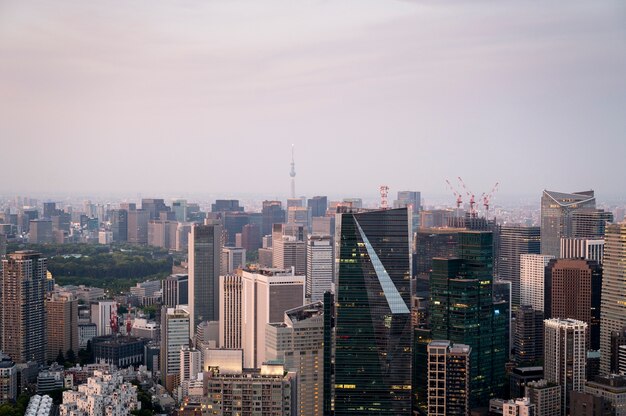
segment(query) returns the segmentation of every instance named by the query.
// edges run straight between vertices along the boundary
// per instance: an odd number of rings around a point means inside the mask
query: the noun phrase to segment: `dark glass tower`
[[[483,231],[468,231],[459,233],[458,250],[460,258],[450,259],[434,259],[431,277],[431,316],[432,338],[465,344],[471,346],[471,392],[470,401],[471,407],[487,405],[490,398],[499,397],[503,391],[505,365],[508,354],[507,348],[508,342],[507,333],[509,306],[506,302],[493,300],[493,251],[492,233]]]
[[[410,307],[410,275],[409,226],[407,208],[356,213],[346,212],[338,215],[337,256],[338,261],[337,274],[335,364],[335,416],[367,414],[388,415],[410,415],[411,409],[412,333]]]
[[[512,283],[512,304],[515,306],[520,306],[520,254],[540,254],[540,227],[529,227],[518,225],[503,225],[500,230],[500,239],[498,269],[497,276],[502,279]]]

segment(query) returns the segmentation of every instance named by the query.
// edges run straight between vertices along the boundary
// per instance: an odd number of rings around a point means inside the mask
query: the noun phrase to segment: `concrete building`
[[[296,274],[303,275],[306,273],[306,248],[307,234],[306,227],[295,224],[281,224],[273,224],[272,241],[272,245],[273,267],[279,269],[288,269],[294,266]]]
[[[610,375],[609,376],[597,377],[592,381],[586,381],[584,388],[584,392],[592,395],[596,397],[600,397],[611,404],[612,410],[611,416],[626,416],[626,376]]]
[[[470,363],[471,347],[461,344],[452,345],[449,341],[432,340],[428,345],[428,416],[467,416],[469,412],[470,378]]]
[[[561,397],[561,409],[569,409],[569,391],[583,391],[586,375],[586,353],[585,340],[588,327],[585,322],[569,319],[552,318],[544,321],[545,338],[544,353],[544,376],[547,381],[562,386]]]
[[[17,399],[18,394],[17,392],[18,380],[17,376],[18,372],[16,364],[12,361],[10,357],[0,352],[0,405],[6,403],[11,402]]]
[[[48,244],[53,243],[52,221],[48,220],[42,220],[34,220],[30,221],[29,232],[29,242],[35,244]]]
[[[223,348],[234,349],[238,349],[242,348],[242,313],[243,291],[243,277],[240,275],[226,275],[220,277],[220,304],[219,337],[219,346]]]
[[[555,256],[532,254],[522,254],[520,257],[520,301],[521,305],[529,305],[535,310],[544,312],[545,303],[545,269],[549,262]]]
[[[144,360],[144,348],[147,340],[140,339],[128,336],[108,335],[110,336],[96,337],[92,340],[92,344],[94,359],[96,363],[104,363],[112,365],[118,368],[125,368],[131,366],[138,366],[143,364]]]
[[[187,274],[172,274],[162,281],[162,304],[165,306],[174,307],[177,305],[184,305],[188,304],[188,290],[189,292],[188,283],[189,283]]]
[[[503,402],[503,415],[510,416],[535,416],[535,405],[531,403],[529,398],[523,397],[524,398],[513,399]]]
[[[311,230],[311,220],[312,222],[311,210],[307,207],[300,207],[292,206],[288,207],[287,214],[287,223],[299,225],[303,226],[307,230]]]
[[[296,416],[322,416],[324,399],[323,390],[324,368],[323,364],[324,350],[324,307],[322,301],[286,311],[283,323],[268,323],[266,329],[266,359],[270,361],[279,360],[284,363],[286,371],[291,371],[297,373],[297,381],[295,390]]]
[[[601,300],[600,345],[601,357],[600,370],[601,374],[608,374],[611,366],[611,333],[622,330],[626,325],[626,288],[624,281],[626,277],[626,221],[618,224],[611,224],[607,228],[603,269],[603,276]]]
[[[93,376],[88,378],[87,383],[78,386],[76,390],[63,391],[63,401],[59,408],[59,412],[60,416],[97,416],[101,415],[112,416],[129,416],[133,410],[140,410],[140,404],[137,398],[137,387],[128,382],[124,382],[124,378],[122,374],[117,372],[106,372],[99,370],[95,370]]]
[[[117,302],[112,300],[106,300],[91,304],[91,322],[97,325],[97,335],[100,336],[111,335],[112,332],[110,324],[112,315],[117,312]]]
[[[572,237],[570,238],[561,238],[560,258],[564,258],[568,259],[575,258],[582,258],[586,260],[594,260],[600,264],[603,263],[605,239],[577,238]]]
[[[72,350],[75,355],[79,352],[78,328],[78,301],[71,294],[63,295],[52,293],[46,302],[46,333],[47,337],[46,350],[48,360],[55,360],[60,351],[66,357],[69,350]]]
[[[588,393],[572,391],[570,394],[570,416],[611,416],[613,415],[611,403],[602,397],[592,395]]]
[[[6,259],[2,261],[2,277],[0,311],[0,330],[1,350],[10,357],[17,364],[35,361],[41,365],[45,364],[46,323],[45,316],[45,290],[47,266],[47,260],[35,251],[26,250],[8,254]]]
[[[187,345],[180,350],[180,368],[179,379],[182,387],[179,397],[185,397],[189,395],[188,385],[182,382],[196,380],[202,372],[202,359],[201,352],[198,350],[189,348]]]
[[[188,250],[189,278],[189,312],[191,317],[190,336],[193,340],[195,328],[201,321],[217,321],[219,317],[219,286],[220,264],[222,245],[222,228],[220,224],[211,220],[206,220],[204,225],[194,225],[189,237]]]
[[[530,382],[526,385],[526,395],[535,406],[536,416],[563,416],[562,401],[562,387],[557,384],[549,382],[544,379],[541,380]]]
[[[161,361],[160,366],[162,382],[168,391],[171,392],[178,386],[180,373],[180,351],[184,346],[189,346],[190,322],[190,315],[187,309],[180,306],[175,308],[171,308],[163,307],[161,313],[161,346],[160,355]]]
[[[307,240],[306,252],[307,256],[306,277],[306,296],[310,298],[311,302],[322,301],[325,292],[332,290],[333,271],[334,261],[334,248],[332,242],[332,237],[329,235],[310,235]]]
[[[242,308],[242,347],[244,351],[244,368],[259,368],[265,360],[265,347],[266,323],[281,322],[286,311],[303,305],[305,296],[305,276],[296,274],[292,271],[273,269],[261,269],[255,272],[244,270],[242,274],[243,289]]]
[[[220,275],[232,274],[238,269],[243,269],[246,265],[246,249],[239,247],[223,247],[221,257],[221,266]]]

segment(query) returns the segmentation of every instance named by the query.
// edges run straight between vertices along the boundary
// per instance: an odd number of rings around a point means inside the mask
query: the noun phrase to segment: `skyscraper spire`
[[[292,143],[292,156],[290,173],[291,181],[291,193],[290,197],[293,198],[297,197],[296,196],[295,191],[295,179],[296,173],[295,169],[294,152],[294,146]]]

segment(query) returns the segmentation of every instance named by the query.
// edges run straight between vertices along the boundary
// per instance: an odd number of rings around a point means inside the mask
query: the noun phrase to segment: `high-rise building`
[[[219,345],[221,348],[234,349],[242,349],[242,313],[243,291],[243,279],[241,275],[222,275],[220,278],[220,288],[219,293],[220,297],[219,330]]]
[[[611,359],[611,333],[622,330],[626,325],[626,286],[624,282],[626,278],[626,222],[611,224],[607,228],[603,269],[603,278],[601,300],[600,347],[601,355],[600,374],[609,374]]]
[[[249,215],[244,212],[231,212],[227,211],[222,213],[223,226],[226,237],[225,244],[229,246],[237,246],[236,241],[236,235],[242,233],[243,227],[249,223]]]
[[[52,216],[57,214],[56,202],[44,202],[43,205],[43,218],[46,219],[51,219]]]
[[[457,246],[458,238],[458,233],[464,230],[459,228],[422,228],[416,232],[414,242],[415,258],[413,267],[416,275],[428,275],[432,270],[432,262],[433,258],[449,258],[458,256]]]
[[[239,205],[239,200],[227,200],[219,199],[211,205],[211,212],[215,213],[222,212],[243,212],[245,208]]]
[[[101,301],[91,304],[91,322],[97,325],[97,336],[111,335],[112,332],[110,324],[113,313],[117,313],[117,301],[107,300],[109,301]]]
[[[189,310],[191,317],[191,339],[196,326],[203,321],[217,321],[219,317],[219,286],[220,264],[222,245],[221,240],[222,228],[219,223],[206,220],[204,225],[194,225],[189,237],[188,248],[189,280]]]
[[[559,257],[560,249],[560,238],[565,237],[574,237],[599,238],[603,237],[606,223],[612,221],[612,213],[596,209],[596,202],[593,190],[588,191],[571,193],[564,193],[544,190],[541,199],[541,254]]]
[[[161,334],[160,367],[162,382],[168,391],[172,392],[178,385],[180,381],[180,352],[185,346],[189,346],[190,322],[190,316],[188,310],[180,306],[175,308],[171,308],[163,307],[161,313]]]
[[[612,409],[611,416],[626,416],[626,375],[621,375],[613,374],[607,376],[595,377],[594,380],[586,381],[584,389],[585,393],[593,395],[595,397],[600,397],[611,404]]]
[[[189,281],[187,274],[172,274],[162,281],[162,304],[165,306],[174,307],[177,305],[188,305]]]
[[[78,331],[78,301],[70,294],[59,294],[53,293],[46,302],[46,319],[47,323],[46,330],[47,340],[46,344],[47,360],[55,360],[60,351],[66,358],[68,351],[72,350],[75,355],[79,352]]]
[[[242,275],[243,282],[242,311],[242,347],[244,351],[244,368],[259,368],[265,360],[265,339],[267,323],[283,321],[285,311],[304,305],[305,285],[305,276],[294,274],[292,270],[261,269],[254,272],[243,270]]]
[[[420,227],[421,196],[421,192],[417,191],[398,191],[397,195],[397,199],[393,201],[393,208],[410,208],[411,216],[412,231],[411,238],[414,234]]]
[[[535,406],[535,416],[561,416],[564,414],[562,408],[562,387],[555,383],[546,381],[545,379],[529,382],[526,386],[526,395]]]
[[[469,412],[470,378],[470,363],[471,347],[461,344],[452,345],[449,341],[432,340],[428,345],[428,416],[467,416]]]
[[[148,199],[144,198],[141,202],[141,209],[147,212],[149,216],[148,220],[160,219],[160,212],[169,212],[170,208],[166,206],[163,199],[158,199],[150,198]]]
[[[332,286],[333,270],[334,261],[332,239],[330,235],[310,235],[307,241],[307,261],[306,284],[306,295],[314,302],[323,300],[324,293],[331,290]]]
[[[279,201],[263,201],[262,212],[262,236],[268,235],[272,234],[273,224],[279,223],[283,223],[285,220],[285,212],[282,207],[282,203]]]
[[[286,269],[294,267],[297,275],[304,275],[306,272],[306,246],[307,236],[306,227],[295,224],[273,224],[272,243],[273,250],[272,254],[273,258],[273,267],[280,269]]]
[[[288,207],[287,214],[287,224],[294,224],[303,226],[306,230],[310,230],[312,220],[310,208],[306,207]]]
[[[544,335],[544,326],[543,328],[544,315],[542,311],[536,310],[528,305],[523,305],[515,312],[515,328],[514,332],[515,362],[519,365],[535,365],[543,360],[544,351],[543,347]]]
[[[603,263],[604,251],[604,245],[605,243],[604,239],[578,238],[570,237],[572,238],[561,238],[560,258],[583,258],[586,260],[594,260],[601,264]]]
[[[328,201],[326,196],[315,196],[307,200],[307,205],[311,211],[311,217],[325,217],[328,206]]]
[[[493,252],[492,233],[487,231],[465,231],[458,234],[458,246],[459,258],[447,259],[433,259],[433,270],[430,281],[431,309],[430,317],[433,339],[444,339],[469,345],[473,352],[471,363],[472,371],[470,402],[472,406],[487,406],[490,398],[501,397],[504,387],[504,374],[505,364],[509,354],[507,350],[508,343],[509,305],[505,302],[493,300],[493,276],[492,272]]]
[[[498,269],[497,273],[499,278],[512,282],[512,306],[520,306],[520,255],[525,254],[540,254],[540,227],[529,227],[517,225],[503,225],[500,230],[500,243]]]
[[[230,274],[234,272],[235,270],[244,268],[246,265],[246,251],[244,248],[236,247],[223,247],[221,255],[221,264],[220,273],[221,275]]]
[[[549,262],[554,256],[549,255],[527,254],[520,255],[520,301],[521,305],[529,305],[535,310],[544,311],[545,303],[545,269]]]
[[[186,222],[188,217],[187,212],[187,201],[184,199],[178,199],[173,201],[172,206],[172,210],[174,213],[175,220],[178,222]]]
[[[261,240],[260,227],[256,224],[245,224],[241,232],[242,234],[242,242],[241,246],[249,252],[258,250],[261,246]]]
[[[586,378],[586,362],[587,352],[585,342],[587,327],[585,322],[569,319],[552,318],[544,320],[544,376],[547,381],[561,386],[561,409],[569,409],[569,391],[583,391]]]
[[[202,371],[202,361],[201,352],[188,346],[183,346],[180,350],[180,368],[179,379],[182,383],[183,380],[195,380]]]
[[[45,286],[47,267],[47,260],[41,257],[41,254],[30,250],[24,250],[8,254],[6,259],[2,261],[2,278],[0,312],[1,346],[0,350],[7,354],[17,364],[35,361],[41,365],[45,364],[45,342],[46,338],[45,303]]]
[[[412,346],[410,271],[410,248],[408,212],[406,208],[363,212],[356,212],[344,207],[337,215],[336,290],[335,315],[336,328],[335,349],[335,416],[354,415],[368,412],[383,415],[395,415],[410,414],[411,408]]]
[[[42,220],[34,220],[30,221],[30,227],[29,242],[36,244],[48,244],[53,242],[52,224],[51,220]]]
[[[284,322],[266,324],[266,359],[270,361],[277,360],[284,362],[285,370],[297,373],[297,381],[295,390],[296,414],[300,416],[322,416],[324,399],[323,390],[324,368],[323,364],[324,350],[324,306],[321,301],[286,311]]]
[[[148,224],[150,217],[150,212],[143,210],[132,210],[127,212],[127,242],[133,244],[147,244],[148,240]]]
[[[600,316],[602,277],[602,268],[596,261],[580,259],[552,259],[546,268],[545,281],[545,306],[544,310],[546,318],[570,318],[587,323],[588,327],[586,340],[588,349],[598,350],[600,346]]]

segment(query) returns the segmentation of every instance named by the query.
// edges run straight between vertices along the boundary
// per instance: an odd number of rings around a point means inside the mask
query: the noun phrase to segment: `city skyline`
[[[619,2],[532,4],[458,2],[439,4],[419,1],[271,2],[260,4],[239,2],[189,2],[179,6],[161,2],[109,7],[68,0],[53,7],[41,2],[3,2],[0,10],[0,86],[8,98],[0,104],[0,145],[28,154],[30,166],[50,166],[43,176],[17,158],[6,159],[6,171],[21,173],[0,184],[0,192],[151,192],[255,192],[288,195],[291,145],[295,145],[297,195],[350,193],[374,195],[379,184],[389,184],[393,190],[418,189],[431,194],[446,195],[445,179],[461,175],[477,194],[501,182],[501,194],[533,194],[542,189],[593,190],[607,197],[624,196],[618,181],[626,172],[619,158],[626,150],[623,134],[626,129],[626,50],[623,46],[625,5]],[[337,173],[357,143],[362,167],[359,184]],[[582,170],[593,147],[601,162]],[[229,176],[233,162],[249,168]]]

